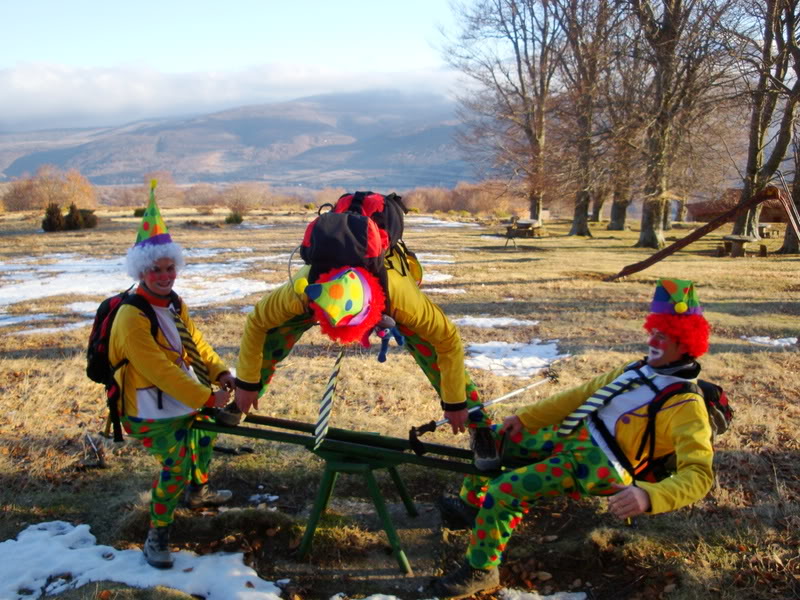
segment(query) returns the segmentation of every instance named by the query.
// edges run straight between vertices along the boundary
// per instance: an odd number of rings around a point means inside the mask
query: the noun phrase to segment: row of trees
[[[538,219],[546,197],[569,194],[574,198],[573,235],[591,235],[589,220],[608,199],[612,202],[610,230],[624,228],[627,209],[635,197],[644,199],[639,247],[662,248],[673,200],[683,209],[689,196],[717,194],[737,179],[742,182],[742,201],[759,192],[775,175],[792,146],[796,106],[800,96],[800,49],[797,42],[800,0],[483,0],[456,4],[457,30],[446,42],[444,57],[470,80],[458,103],[465,126],[460,139],[468,157],[484,168],[484,176],[504,177],[510,185],[521,186],[528,200],[531,219]],[[757,236],[758,208],[737,221],[735,232]]]

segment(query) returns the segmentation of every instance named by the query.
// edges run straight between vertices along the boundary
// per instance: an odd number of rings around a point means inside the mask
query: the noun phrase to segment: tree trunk
[[[607,186],[602,186],[596,190],[592,202],[591,222],[595,222],[599,223],[602,219],[602,209],[608,197]]]
[[[577,193],[572,227],[568,235],[574,235],[592,237],[588,222],[589,205],[590,199],[590,194],[588,190],[582,190]]]
[[[644,247],[657,249],[661,249],[665,244],[662,227],[663,221],[664,205],[664,201],[660,198],[645,200],[643,207],[642,222],[642,227],[639,239],[635,247]]]
[[[664,201],[663,226],[663,230],[668,231],[672,229],[672,221],[671,217],[672,207],[672,200],[666,200]]]
[[[540,221],[543,207],[543,195],[541,191],[534,189],[529,189],[528,191],[529,211],[530,219],[536,221]]]
[[[607,230],[620,231],[624,231],[626,227],[626,219],[627,209],[630,204],[630,199],[619,199],[618,201],[616,197],[612,203],[611,208],[610,221]]]
[[[736,235],[743,235],[756,239],[760,239],[758,232],[758,225],[763,204],[759,204],[754,208],[739,214],[735,222],[732,232]],[[756,181],[757,175],[753,177],[745,177],[744,184],[740,197],[740,203],[747,201],[751,198],[765,186]]]
[[[677,208],[676,221],[679,222],[685,222],[686,220],[688,210],[687,209],[687,204],[688,202],[686,197],[679,199]]]

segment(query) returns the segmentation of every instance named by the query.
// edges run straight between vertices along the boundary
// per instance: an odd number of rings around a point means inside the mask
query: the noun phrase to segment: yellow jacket
[[[677,471],[674,475],[656,483],[637,481],[636,485],[649,493],[651,505],[650,514],[672,511],[688,505],[704,497],[710,489],[713,482],[713,449],[711,441],[712,433],[704,400],[699,395],[692,393],[682,393],[671,396],[656,416],[656,439],[654,459],[673,453],[677,459]],[[521,409],[516,414],[527,428],[534,429],[558,424],[596,391],[614,380],[625,371],[625,367],[620,367],[579,386],[553,395]],[[647,405],[630,412],[617,421],[616,429],[612,432],[621,450],[636,469],[638,465],[635,456],[644,434],[647,421]],[[631,476],[625,472],[624,477],[627,484],[631,482]]]
[[[406,272],[399,264],[399,257],[387,257],[387,273],[391,307],[390,314],[401,327],[408,328],[434,346],[441,375],[441,398],[444,404],[456,405],[465,401],[465,378],[463,345],[457,329],[440,308],[420,290],[413,276],[402,274]],[[268,330],[278,327],[293,317],[310,312],[307,299],[304,295],[300,297],[293,289],[294,280],[306,276],[310,267],[304,266],[286,283],[263,297],[248,316],[240,346],[237,367],[237,379],[249,384],[258,384],[263,361],[263,347]]]
[[[149,300],[160,320],[156,338],[151,335],[149,318],[132,305],[122,305],[115,317],[110,335],[109,354],[110,364],[115,365],[124,359],[130,361],[115,372],[115,378],[124,394],[124,416],[150,418],[170,418],[193,412],[203,407],[209,399],[212,390],[198,382],[188,367],[192,361],[182,346],[170,341],[164,332],[172,318],[166,307],[156,304],[157,300],[144,293],[138,292]],[[207,366],[211,381],[215,381],[227,368],[193,323],[185,303],[181,302],[180,316],[197,347],[198,352]],[[160,389],[162,408],[156,406]]]

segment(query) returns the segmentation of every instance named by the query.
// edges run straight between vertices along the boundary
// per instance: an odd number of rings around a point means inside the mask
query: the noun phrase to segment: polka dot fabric
[[[427,341],[405,326],[400,326],[399,330],[405,338],[405,345],[440,397],[441,397],[441,374],[437,362],[438,358],[435,348]],[[468,409],[481,403],[477,387],[472,380],[468,372],[465,372],[466,383],[465,390],[465,396]],[[491,420],[483,410],[470,413],[470,427],[487,426],[492,424]]]
[[[197,430],[192,425],[199,419],[208,419],[198,414],[170,419],[141,419],[130,417],[122,417],[122,423],[125,431],[132,437],[141,441],[150,454],[154,456],[161,466],[159,474],[154,480],[152,485],[150,511],[151,527],[163,527],[169,525],[173,519],[174,512],[188,483],[205,484],[208,480],[208,472],[216,433]]]
[[[614,492],[611,483],[622,483],[603,451],[592,441],[585,425],[581,425],[574,433],[567,437],[557,437],[558,426],[532,430],[524,430],[521,434],[506,440],[504,455],[530,460],[531,464],[515,470],[507,471],[492,480],[476,476],[465,477],[460,496],[465,502],[480,508],[467,551],[467,558],[474,568],[487,568],[499,565],[502,554],[513,532],[533,502],[542,497],[567,496],[575,499],[589,495],[608,495]],[[496,437],[497,425],[492,430]]]

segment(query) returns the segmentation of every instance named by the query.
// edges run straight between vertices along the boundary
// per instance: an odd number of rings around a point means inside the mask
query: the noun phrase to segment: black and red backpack
[[[393,193],[385,195],[368,191],[343,194],[334,205],[325,204],[318,210],[318,217],[307,226],[300,250],[300,254],[305,263],[311,267],[308,278],[309,283],[314,283],[320,275],[332,269],[348,266],[365,268],[377,278],[386,293],[388,303],[388,287],[385,258],[395,251],[403,259],[408,255],[414,256],[406,247],[402,239],[404,227],[404,216],[408,211],[399,195]],[[401,260],[400,265],[407,265],[407,261]],[[322,212],[327,206],[330,210]]]
[[[114,319],[120,307],[125,304],[133,305],[149,319],[151,335],[156,338],[158,329],[158,320],[154,310],[146,299],[132,291],[132,287],[102,301],[96,312],[87,348],[87,362],[86,373],[88,378],[105,386],[107,404],[109,411],[109,421],[113,425],[114,441],[119,442],[123,440],[118,406],[121,390],[114,377],[117,370],[129,362],[126,358],[114,365],[110,364],[109,353],[110,335]],[[180,311],[180,299],[173,291],[170,302]]]

